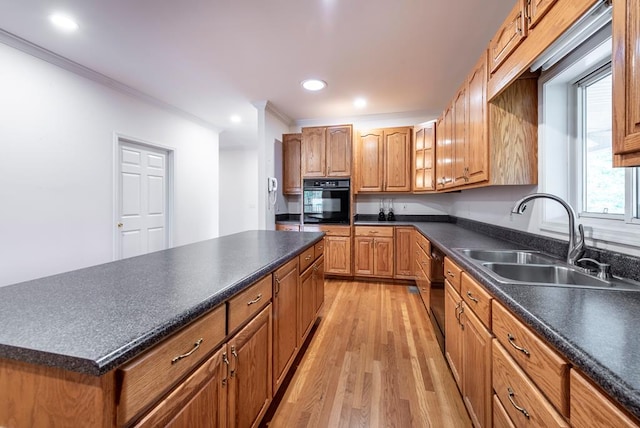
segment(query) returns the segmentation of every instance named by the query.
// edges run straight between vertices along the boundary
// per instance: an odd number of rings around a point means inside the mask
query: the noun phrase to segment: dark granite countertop
[[[6,358],[94,375],[101,375],[125,362],[248,286],[322,238],[323,233],[298,233],[267,231],[249,231],[149,254],[0,288],[0,358]]]
[[[466,271],[473,275],[492,295],[519,316],[534,330],[548,341],[576,367],[589,376],[631,413],[640,419],[640,336],[637,332],[637,327],[640,322],[640,292],[541,286],[537,285],[512,285],[498,283],[463,256],[452,249],[459,248],[492,249],[524,249],[524,246],[464,228],[452,223],[428,222],[398,222],[397,225],[410,224],[414,226],[437,247]],[[356,222],[356,224],[377,224],[382,226],[390,222]]]

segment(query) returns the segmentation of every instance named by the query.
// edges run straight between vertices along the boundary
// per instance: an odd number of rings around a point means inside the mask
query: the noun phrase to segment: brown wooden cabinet
[[[351,236],[351,226],[333,226],[325,225],[321,226],[311,225],[304,225],[304,231],[322,231],[326,233],[324,240],[324,257],[325,263],[324,268],[324,272],[329,275],[348,276],[352,275]]]
[[[228,415],[230,426],[241,428],[257,427],[262,417],[267,410],[273,396],[272,371],[272,308],[270,304],[227,342],[229,364],[228,387]]]
[[[395,235],[394,249],[395,253],[395,272],[394,277],[400,279],[409,279],[413,280],[415,278],[414,265],[414,253],[413,249],[414,241],[414,227],[395,227],[394,235]]]
[[[384,172],[383,161],[383,152],[384,148],[383,139],[383,129],[375,129],[373,130],[361,131],[358,133],[356,150],[356,169],[355,192],[379,192],[383,191],[383,176]]]
[[[356,174],[355,192],[411,192],[411,179],[412,175],[411,152],[412,128],[408,127],[402,128],[391,128],[377,129],[359,132],[357,140],[356,155]]]
[[[389,278],[393,277],[394,269],[394,248],[393,227],[374,227],[356,226],[355,231],[354,245],[355,247],[354,253],[355,263],[354,274],[360,276],[371,276],[385,278]]]
[[[467,128],[466,146],[464,152],[466,175],[465,184],[470,184],[483,182],[489,180],[489,156],[488,123],[488,108],[486,96],[487,78],[487,53],[485,50],[479,59],[469,75],[467,81]]]
[[[462,305],[464,310],[459,317],[462,329],[462,382],[463,400],[475,427],[492,427],[492,406],[491,401],[492,391],[491,368],[491,346],[492,334],[484,325],[465,301]]]
[[[315,307],[316,291],[315,287],[316,287],[314,275],[315,273],[314,266],[310,266],[300,275],[298,298],[299,302],[298,307],[298,346],[301,346],[310,331],[317,312]]]
[[[614,3],[613,12],[613,56],[612,61],[613,83],[613,144],[614,166],[620,166],[627,167],[640,165],[640,66],[640,45],[638,41],[640,37],[640,0],[620,0]]]
[[[638,422],[633,419],[620,409],[596,386],[585,376],[576,370],[571,368],[570,376],[571,406],[570,419],[572,426],[576,427],[593,428],[609,426],[611,427],[626,428],[639,427]]]
[[[462,311],[462,299],[448,279],[445,283],[445,356],[457,384],[462,393],[462,330],[459,319]]]
[[[227,401],[228,397],[227,388],[228,379],[227,366],[224,361],[227,357],[227,349],[226,344],[203,363],[203,364],[139,421],[132,426],[139,428],[151,428],[160,426],[167,427],[193,427],[214,428],[227,426]]]
[[[314,272],[312,276],[314,287],[315,295],[314,304],[316,317],[324,305],[324,256],[320,255],[316,262],[314,263],[313,270]]]
[[[452,130],[453,120],[453,106],[451,105],[446,107],[441,118],[437,120],[436,129],[436,183],[438,191],[452,187],[454,182],[453,178],[454,174],[453,165],[454,154],[453,149],[453,134]]]
[[[517,0],[513,8],[505,20],[492,39],[489,44],[489,60],[491,73],[494,73],[498,68],[506,59],[522,42],[527,35],[528,31],[528,27],[525,21],[525,14],[526,0]]]
[[[352,125],[340,125],[342,126],[322,127],[310,127],[302,128],[301,156],[302,174],[303,177],[348,177],[351,175],[352,155]]]
[[[527,24],[529,29],[535,27],[540,20],[547,12],[558,0],[527,0],[527,8],[526,12]]]
[[[435,165],[436,125],[434,121],[423,125],[414,127],[413,148],[413,193],[435,191]]]
[[[298,133],[296,134],[283,134],[283,182],[282,184],[283,194],[288,195],[300,195],[302,192],[301,167],[301,146],[302,134]]]
[[[412,128],[408,127],[402,128],[390,128],[384,129],[384,171],[383,190],[389,192],[407,192],[411,191],[411,147]]]
[[[491,344],[492,334],[464,298],[463,299],[449,279],[456,281],[456,276],[449,276],[445,283],[445,355],[462,395],[466,407],[475,427],[488,427],[492,426],[491,353]],[[473,280],[464,273],[460,273],[462,286],[468,299],[468,288],[463,285]],[[472,294],[469,301],[475,303],[476,297]],[[455,266],[449,260],[449,265]]]
[[[492,377],[493,388],[514,426],[549,427],[569,428],[569,424],[565,420],[549,402],[542,393],[497,340],[493,340],[492,347],[493,360]]]
[[[286,224],[276,223],[275,228],[276,231],[292,231],[296,232],[300,231],[300,225],[296,224]]]
[[[465,82],[454,97],[453,104],[452,143],[453,181],[451,186],[460,186],[466,184],[468,180],[466,163],[468,158],[467,123],[468,100],[467,97],[467,84]]]
[[[273,391],[277,392],[293,360],[298,349],[298,293],[299,281],[298,260],[297,257],[275,271],[273,277],[273,309],[274,313],[273,334]]]

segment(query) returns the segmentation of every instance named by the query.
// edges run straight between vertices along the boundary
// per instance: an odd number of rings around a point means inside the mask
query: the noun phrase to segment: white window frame
[[[614,217],[582,212],[583,201],[582,164],[582,143],[578,139],[579,124],[568,118],[576,118],[577,99],[578,93],[575,83],[588,74],[584,66],[581,73],[576,73],[567,81],[548,88],[544,85],[551,83],[573,64],[581,61],[585,64],[591,61],[585,60],[588,52],[605,43],[601,36],[590,45],[577,50],[542,75],[539,81],[539,160],[539,179],[538,191],[552,193],[568,201],[578,214],[578,222],[584,225],[588,245],[598,247],[609,244],[629,246],[638,248],[640,240],[640,219],[636,218],[639,202],[634,198],[638,185],[638,177],[633,169],[627,168],[625,179],[625,214]],[[541,200],[536,205],[536,215],[539,220],[539,232],[550,232],[557,235],[568,236],[567,215],[559,205],[551,201]],[[545,111],[546,97],[552,91],[554,95],[553,103],[560,106],[558,114]],[[596,71],[612,60],[610,58],[601,58],[589,64],[588,70]],[[557,129],[558,116],[566,116],[566,129]],[[558,177],[559,163],[567,173],[565,177]]]

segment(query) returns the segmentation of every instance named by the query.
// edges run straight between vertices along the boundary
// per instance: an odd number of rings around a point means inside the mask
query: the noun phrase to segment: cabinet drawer
[[[559,355],[539,338],[526,326],[512,315],[506,308],[494,300],[492,306],[492,326],[494,334],[507,351],[545,394],[554,406],[564,415],[568,415],[568,373],[569,367],[568,362]]]
[[[461,295],[467,304],[474,312],[480,320],[487,328],[491,329],[491,304],[492,298],[488,292],[470,276],[463,272],[461,275]]]
[[[460,292],[461,286],[461,274],[462,270],[453,262],[449,258],[445,258],[444,265],[444,273],[445,277],[451,284],[457,292]]]
[[[118,370],[117,377],[121,378],[120,398],[117,410],[118,425],[124,425],[152,403],[189,372],[224,340],[226,335],[225,322],[226,311],[224,305],[222,305],[162,342]]]
[[[315,259],[319,258],[324,252],[324,239],[316,244],[315,243],[314,251]]]
[[[304,271],[314,260],[314,247],[312,246],[301,253],[299,257],[299,268],[300,272],[304,272]]]
[[[606,426],[617,427],[638,427],[639,425],[630,418],[622,411],[615,406],[604,394],[585,377],[572,368],[570,376],[571,406],[571,422],[573,426],[580,427],[602,427]]]
[[[493,385],[495,392],[510,418],[517,427],[570,427],[518,365],[498,341],[494,339],[493,344]]]
[[[276,224],[274,228],[278,231],[300,231],[300,226],[296,224]]]
[[[384,237],[393,237],[393,227],[381,227],[375,226],[371,227],[365,226],[355,226],[355,236],[361,236]]]
[[[431,252],[431,245],[429,241],[423,236],[418,232],[416,232],[416,241],[418,245],[426,254],[430,254]]]
[[[265,304],[269,302],[272,296],[272,275],[267,275],[256,283],[233,298],[228,303],[228,309],[229,331],[230,333],[239,327],[261,309]]]
[[[502,404],[497,396],[494,393],[493,398],[493,428],[515,428],[515,426],[511,420]]]
[[[320,230],[326,233],[327,236],[344,236],[346,237],[351,236],[351,227],[349,226],[330,226],[322,225],[324,226],[320,226]]]

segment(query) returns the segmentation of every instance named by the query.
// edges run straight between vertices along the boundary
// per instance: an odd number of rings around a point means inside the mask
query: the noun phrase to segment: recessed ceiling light
[[[56,13],[49,16],[50,21],[59,29],[66,32],[72,32],[76,31],[79,27],[75,20],[69,16],[64,14]]]
[[[366,107],[367,103],[366,99],[362,98],[356,98],[353,103],[356,108],[362,108]]]
[[[240,123],[241,121],[241,117],[238,115],[232,115],[230,118],[231,122],[236,123]]]
[[[311,91],[318,91],[323,89],[328,85],[325,81],[317,79],[308,79],[301,82],[301,84],[304,89]]]

